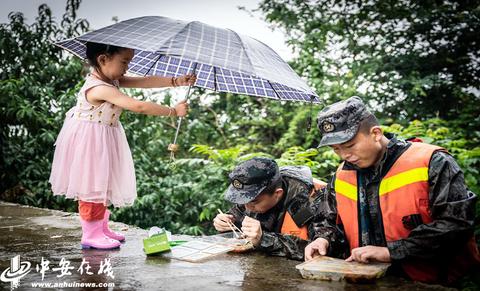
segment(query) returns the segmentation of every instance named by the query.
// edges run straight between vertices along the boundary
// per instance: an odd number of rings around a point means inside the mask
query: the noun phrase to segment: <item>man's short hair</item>
[[[260,195],[265,194],[269,195],[269,196],[273,195],[277,188],[282,188],[282,180],[281,178],[276,181],[274,181],[261,192]]]
[[[360,123],[358,132],[361,133],[365,134],[369,134],[371,128],[375,126],[379,126],[379,123],[375,115],[371,114],[362,120]]]

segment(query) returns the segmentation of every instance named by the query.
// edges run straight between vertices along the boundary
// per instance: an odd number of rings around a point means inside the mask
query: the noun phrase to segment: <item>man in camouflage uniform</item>
[[[322,135],[320,146],[329,146],[344,160],[329,184],[319,195],[324,203],[319,204],[323,209],[318,210],[325,215],[325,220],[321,221],[313,242],[306,247],[305,254],[306,261],[318,254],[331,254],[337,243],[344,234],[338,231],[337,224],[342,223],[350,248],[350,253],[346,261],[371,262],[390,262],[411,279],[431,283],[452,283],[479,262],[477,247],[473,236],[474,228],[476,195],[467,189],[462,172],[455,160],[445,149],[417,142],[409,142],[397,139],[392,135],[384,134],[374,115],[368,111],[360,98],[352,97],[324,108],[318,115],[318,127]]]
[[[247,239],[254,245],[255,249],[277,256],[285,256],[292,259],[303,260],[304,249],[310,240],[306,237],[302,239],[292,234],[284,233],[286,217],[291,217],[298,228],[303,228],[305,235],[308,231],[308,237],[313,237],[315,232],[314,225],[321,217],[314,215],[318,206],[312,197],[315,188],[327,185],[313,178],[311,171],[308,167],[287,166],[280,168],[274,160],[266,158],[253,158],[239,164],[229,175],[230,185],[225,194],[225,199],[235,204],[227,213],[217,215],[214,220],[214,226],[219,232],[230,231],[227,221],[234,223],[245,233]]]

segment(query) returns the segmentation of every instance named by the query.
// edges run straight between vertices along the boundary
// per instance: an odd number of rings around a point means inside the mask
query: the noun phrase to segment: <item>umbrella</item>
[[[221,92],[228,92],[269,98],[277,100],[302,101],[313,103],[320,103],[317,95],[274,50],[258,40],[237,33],[231,30],[214,27],[197,21],[188,22],[159,16],[145,16],[124,21],[87,33],[81,36],[56,42],[56,45],[84,59],[86,58],[86,42],[94,42],[131,48],[135,50],[133,58],[129,65],[128,72],[140,75],[178,76],[193,73],[197,76],[195,86]],[[175,144],[182,119],[179,119],[174,145]],[[187,100],[190,93],[190,87],[187,93]]]

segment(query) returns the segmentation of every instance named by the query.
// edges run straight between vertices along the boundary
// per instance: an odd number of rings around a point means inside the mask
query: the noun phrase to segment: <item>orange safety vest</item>
[[[427,224],[433,221],[429,211],[429,197],[428,172],[430,159],[434,152],[439,150],[444,151],[444,149],[436,146],[415,142],[400,156],[382,180],[378,191],[380,207],[382,216],[386,241],[395,241],[409,236],[411,230],[406,228],[401,218],[414,214],[420,214],[423,223]],[[359,233],[357,199],[357,176],[355,170],[342,170],[343,164],[338,168],[334,184],[335,188],[339,223],[343,224],[349,244],[351,250],[359,246]],[[467,268],[472,264],[480,261],[478,250],[473,236],[462,251],[458,252],[462,254],[457,255],[453,262],[448,262],[449,266],[446,274],[449,278],[440,278],[444,274],[438,264],[430,264],[425,260],[407,260],[401,265],[405,272],[411,279],[424,282],[437,282],[443,279],[452,283]]]
[[[308,229],[306,225],[299,227],[297,225],[293,219],[288,211],[286,211],[284,218],[284,220],[280,232],[283,234],[296,236],[304,240],[308,240]],[[321,182],[314,179],[314,189],[318,190],[326,185],[326,184]],[[314,190],[312,190],[311,196],[314,192],[314,191]]]
[[[299,227],[296,224],[288,211],[286,211],[281,229],[281,234],[292,235],[298,237],[304,240],[308,240],[308,230],[306,225]]]

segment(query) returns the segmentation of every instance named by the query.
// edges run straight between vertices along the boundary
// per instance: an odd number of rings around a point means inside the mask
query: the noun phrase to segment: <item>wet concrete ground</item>
[[[111,223],[111,228],[126,233],[126,241],[118,251],[81,250],[80,245],[81,232],[78,215],[59,211],[29,207],[0,201],[0,272],[5,272],[6,268],[11,268],[11,259],[18,255],[24,267],[30,262],[30,272],[20,279],[18,290],[39,290],[31,285],[38,283],[69,284],[113,283],[115,287],[99,288],[85,287],[65,288],[57,287],[56,290],[213,290],[367,290],[437,290],[442,287],[409,282],[403,279],[388,276],[370,284],[352,284],[344,282],[330,282],[302,279],[295,266],[301,262],[275,257],[268,257],[254,252],[245,254],[225,254],[202,263],[192,263],[161,257],[147,257],[143,252],[142,239],[147,236],[147,231],[120,223]],[[106,271],[98,273],[100,266],[109,260],[112,268],[110,274]],[[65,266],[74,268],[66,270],[72,274],[62,274],[60,267],[62,259],[70,264]],[[42,258],[50,262],[42,280],[41,266]],[[83,267],[83,275],[79,270],[83,260],[90,264],[89,275]],[[0,282],[0,289],[10,290],[10,283]]]

